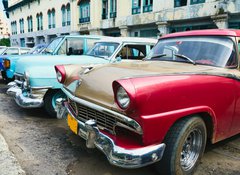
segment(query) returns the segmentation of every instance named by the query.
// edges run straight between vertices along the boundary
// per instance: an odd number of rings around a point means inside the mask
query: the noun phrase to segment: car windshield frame
[[[97,57],[105,59],[110,60],[111,58],[117,50],[120,45],[121,44],[117,42],[101,41],[100,42],[96,42],[92,48],[86,53],[86,55],[91,56]],[[98,48],[100,47],[98,46],[103,46],[107,47],[105,46],[109,47],[110,46],[115,48],[111,51],[113,52],[108,52],[108,55],[100,54],[94,54],[97,52],[99,53],[99,51],[100,53],[99,48],[98,51],[95,51],[97,47]],[[106,53],[106,51],[103,52]],[[102,44],[104,45],[101,45]]]
[[[144,60],[151,61],[149,60],[165,61],[169,61],[189,63],[195,63],[195,65],[204,65],[208,66],[221,67],[234,68],[238,67],[238,55],[236,47],[236,43],[234,37],[226,36],[210,36],[206,35],[204,36],[186,36],[160,39],[159,41]],[[184,59],[180,59],[175,55],[181,55],[187,57],[194,62]],[[235,62],[233,64],[229,66],[229,61]]]

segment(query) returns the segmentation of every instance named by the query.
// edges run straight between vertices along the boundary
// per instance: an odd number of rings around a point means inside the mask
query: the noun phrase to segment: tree
[[[10,46],[10,39],[8,38],[4,38],[0,40],[0,46]]]

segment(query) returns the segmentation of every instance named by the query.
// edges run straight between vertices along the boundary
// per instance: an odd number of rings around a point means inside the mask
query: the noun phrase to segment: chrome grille
[[[96,121],[97,125],[99,128],[100,129],[109,131],[111,134],[115,134],[114,131],[114,127],[115,127],[117,122],[127,125],[127,124],[122,121],[121,121],[114,116],[115,115],[107,114],[103,113],[91,108],[85,106],[77,103],[71,100],[69,100],[69,104],[72,109],[71,109],[74,113],[75,114],[77,119],[83,122],[85,122],[88,120],[93,119]]]

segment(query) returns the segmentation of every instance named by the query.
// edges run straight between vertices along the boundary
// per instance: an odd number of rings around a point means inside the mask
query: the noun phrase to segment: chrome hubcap
[[[198,129],[196,129],[189,133],[189,134],[184,142],[181,153],[181,157],[180,159],[181,165],[183,170],[186,171],[190,170],[194,166],[198,159],[200,151],[201,151],[202,145],[203,140],[201,131]]]

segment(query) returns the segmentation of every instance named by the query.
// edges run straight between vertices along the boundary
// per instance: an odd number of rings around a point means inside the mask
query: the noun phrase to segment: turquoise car
[[[61,90],[61,84],[57,81],[54,67],[55,65],[70,64],[78,64],[84,66],[95,64],[100,64],[113,63],[118,62],[122,60],[128,61],[129,60],[136,60],[144,58],[150,51],[157,41],[156,39],[138,38],[126,38],[122,37],[118,38],[107,37],[100,40],[96,42],[92,49],[89,50],[85,55],[79,56],[67,56],[59,54],[58,56],[35,56],[34,59],[30,57],[21,58],[18,62],[15,72],[15,81],[9,83],[9,89],[7,90],[7,94],[14,96],[16,102],[20,107],[27,108],[34,108],[43,106],[48,113],[53,117],[56,117],[56,99],[61,97],[65,97],[64,93]],[[87,38],[85,43],[90,43]]]
[[[14,79],[14,76],[16,65],[19,59],[22,59],[26,57],[29,57],[29,59],[35,59],[48,58],[54,55],[63,55],[72,56],[81,55],[85,53],[93,46],[94,42],[103,37],[99,36],[87,36],[81,35],[83,36],[77,35],[68,35],[64,36],[58,37],[51,42],[44,51],[41,52],[41,54],[31,55],[20,55],[22,56],[15,55],[11,56],[7,56],[3,58],[3,67],[2,74],[4,78],[8,81]]]

